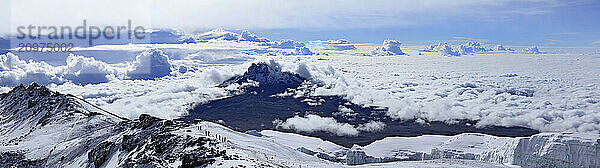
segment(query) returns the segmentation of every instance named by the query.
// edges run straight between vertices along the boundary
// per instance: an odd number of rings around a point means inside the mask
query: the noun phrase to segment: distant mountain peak
[[[240,84],[247,83],[257,82],[260,88],[270,87],[281,88],[294,88],[299,86],[306,79],[297,74],[290,72],[286,72],[282,71],[281,66],[273,60],[268,63],[263,62],[257,63],[253,63],[243,75],[233,77],[219,85],[220,87],[224,87],[234,83]]]

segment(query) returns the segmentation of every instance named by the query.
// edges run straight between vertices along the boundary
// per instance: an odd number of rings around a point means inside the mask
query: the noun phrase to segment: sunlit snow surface
[[[600,48],[552,48],[538,47],[542,54],[526,54],[520,51],[530,46],[506,46],[517,50],[513,52],[489,52],[456,56],[448,56],[435,52],[419,52],[425,46],[401,45],[401,51],[407,55],[378,56],[370,53],[382,44],[353,44],[357,49],[332,50],[328,47],[321,47],[322,43],[312,43],[305,45],[315,54],[311,55],[293,55],[294,49],[279,49],[262,46],[257,43],[211,40],[203,43],[191,44],[160,44],[110,45],[79,49],[79,55],[96,58],[96,61],[106,62],[109,70],[100,69],[108,81],[80,86],[73,84],[69,75],[77,77],[83,70],[65,67],[66,63],[59,61],[55,57],[42,54],[15,53],[20,59],[23,54],[35,62],[23,61],[20,65],[10,67],[4,60],[1,75],[11,74],[14,78],[2,78],[14,83],[37,79],[41,75],[53,90],[79,96],[108,110],[125,117],[134,118],[143,112],[165,118],[176,118],[184,114],[196,104],[230,96],[229,88],[217,88],[219,83],[236,74],[241,74],[254,62],[274,60],[280,64],[284,70],[310,76],[310,80],[320,85],[310,94],[317,95],[343,95],[353,103],[389,107],[388,116],[400,119],[420,119],[424,121],[450,121],[461,119],[479,120],[478,125],[523,126],[543,131],[570,131],[600,133]],[[170,75],[155,80],[132,80],[126,74],[137,54],[156,47],[167,55],[172,66]],[[39,61],[52,60],[49,65],[39,66]],[[86,64],[97,68],[100,64]],[[4,92],[9,90],[4,86],[0,91]],[[65,58],[69,55],[61,52]]]

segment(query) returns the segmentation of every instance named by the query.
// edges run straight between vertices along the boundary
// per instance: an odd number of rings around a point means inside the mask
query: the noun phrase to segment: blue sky
[[[396,39],[402,41],[450,40],[460,38],[478,39],[516,45],[592,46],[595,41],[600,47],[600,1],[586,0],[563,1],[559,0],[461,0],[450,1],[440,0],[368,0],[318,0],[296,1],[264,0],[249,1],[245,0],[193,1],[176,0],[172,1],[153,1],[131,0],[127,1],[107,0],[95,0],[85,1],[69,0],[47,1],[43,0],[29,1],[8,0],[2,3],[9,4],[0,6],[1,15],[0,20],[3,24],[0,28],[0,32],[14,32],[17,25],[80,25],[84,18],[91,24],[122,25],[130,18],[135,23],[150,27],[174,27],[188,31],[221,28],[236,30],[247,29],[273,39],[293,39],[305,41],[310,40],[344,38],[357,42],[379,42],[385,39]]]

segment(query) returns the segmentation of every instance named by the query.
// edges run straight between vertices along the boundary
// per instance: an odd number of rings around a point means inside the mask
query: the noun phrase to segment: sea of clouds
[[[174,49],[166,49],[148,48],[140,52],[133,60],[122,63],[112,64],[83,55],[68,55],[65,65],[53,66],[42,61],[20,60],[17,54],[9,53],[0,56],[0,91],[5,92],[15,85],[35,82],[49,86],[54,90],[79,96],[108,110],[130,118],[135,118],[141,114],[146,113],[165,118],[175,118],[187,114],[188,110],[196,104],[230,96],[232,88],[220,88],[215,86],[234,75],[243,74],[252,62],[273,60],[279,63],[284,71],[295,72],[308,79],[313,86],[303,89],[298,89],[296,94],[327,95],[341,95],[352,102],[360,105],[388,107],[387,115],[398,120],[441,121],[452,123],[462,119],[478,120],[477,126],[495,125],[510,126],[523,126],[544,131],[563,131],[596,132],[600,131],[600,97],[598,76],[600,57],[579,52],[552,52],[561,54],[547,54],[543,55],[512,53],[472,54],[459,57],[447,57],[442,54],[426,53],[419,55],[421,47],[403,47],[401,51],[407,54],[378,57],[358,56],[357,52],[371,51],[359,45],[357,50],[344,50],[333,55],[287,56],[274,56],[239,54],[245,50],[233,46],[250,45],[244,42],[212,42],[197,45],[227,44],[225,48],[218,48],[209,54],[205,53],[207,49],[184,56],[170,56]],[[361,131],[377,130],[385,125],[374,123],[356,126],[338,122],[333,119],[314,116],[297,116],[275,123],[280,127],[306,132],[317,131],[327,131],[341,135],[355,135]],[[400,43],[387,42],[395,45],[381,48],[395,50]]]

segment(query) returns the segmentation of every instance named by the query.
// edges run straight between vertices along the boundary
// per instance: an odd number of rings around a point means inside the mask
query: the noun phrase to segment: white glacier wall
[[[431,135],[426,135],[415,137],[388,137],[363,147],[356,145],[349,149],[315,138],[300,135],[279,133],[275,131],[262,131],[276,142],[294,148],[303,148],[311,151],[303,153],[320,153],[339,157],[335,159],[327,159],[341,161],[348,165],[356,165],[400,161],[417,161],[447,159],[460,160],[472,160],[480,162],[497,163],[507,165],[515,165],[523,167],[600,167],[600,135],[584,133],[542,133],[528,137],[519,137],[515,138],[494,136],[475,133],[466,133],[453,136]],[[332,144],[324,148],[322,144]],[[298,143],[307,141],[311,143]]]
[[[518,144],[514,150],[513,160],[513,164],[522,166],[523,167],[600,167],[600,135],[596,134],[568,133],[543,133],[526,138],[521,138],[518,140]]]
[[[421,160],[436,159],[456,159],[475,160],[513,165],[517,165],[523,167],[600,167],[600,134],[574,133],[542,133],[529,137],[511,138],[501,137],[479,134],[462,134],[454,136],[429,136],[398,138],[387,138],[376,142],[369,145],[364,148],[367,154],[373,154],[379,158],[390,157],[395,157],[399,159],[405,159],[407,153],[415,155],[412,158],[420,158],[415,156],[422,155]],[[353,161],[363,158],[367,158],[371,155],[364,156],[356,155],[347,155],[345,159]],[[418,147],[411,146],[410,142],[426,142],[429,144],[414,144]],[[431,151],[424,153],[420,153],[429,149]],[[361,157],[354,159],[349,157],[356,157]]]

